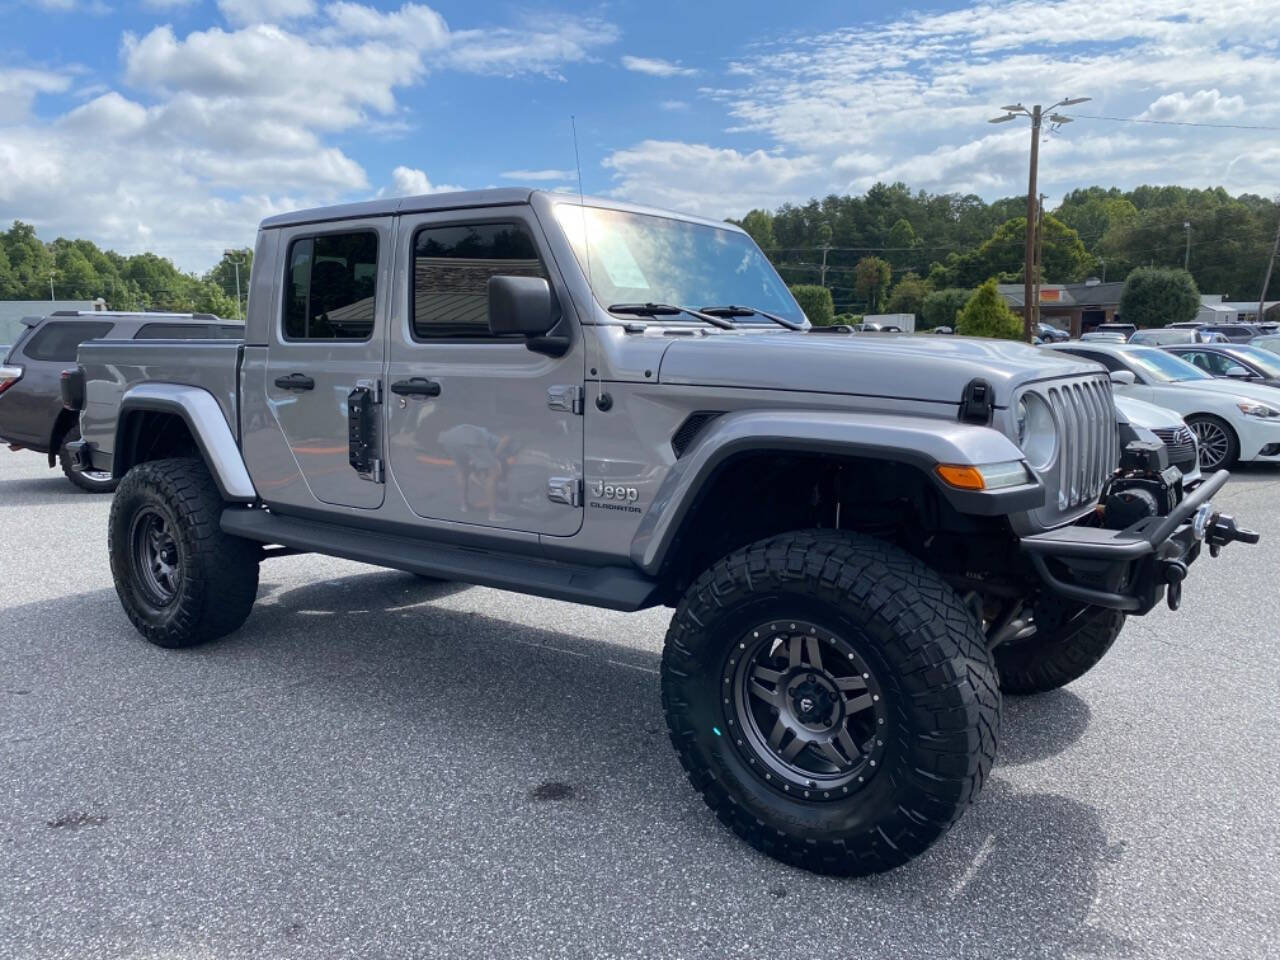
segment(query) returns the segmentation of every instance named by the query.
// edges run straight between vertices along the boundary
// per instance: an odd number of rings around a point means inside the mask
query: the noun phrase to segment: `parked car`
[[[1173,410],[1117,393],[1113,398],[1118,414],[1133,427],[1150,431],[1153,439],[1158,440],[1164,444],[1170,465],[1177,467],[1183,475],[1184,485],[1190,487],[1200,482],[1202,475],[1195,436],[1182,417]]]
[[[92,339],[146,339],[243,338],[244,325],[228,323],[208,314],[172,314],[88,311],[59,311],[44,317],[27,317],[14,343],[0,359],[0,440],[16,450],[27,449],[47,455],[50,468],[59,463],[70,481],[88,492],[111,492],[117,483],[106,471],[72,471],[66,447],[80,437],[76,414],[63,409],[60,391],[60,373],[66,368],[74,366],[78,345]]]
[[[1274,334],[1264,334],[1253,338],[1248,342],[1250,346],[1262,349],[1274,354],[1280,355],[1280,335]]]
[[[1086,342],[1111,343],[1118,343],[1122,344],[1126,342],[1128,338],[1125,333],[1117,331],[1108,331],[1097,330],[1082,334],[1080,340]]]
[[[953,327],[945,325],[940,325],[932,329],[932,334],[951,335],[955,333]]]
[[[1204,333],[1219,333],[1227,340],[1234,343],[1244,343],[1265,332],[1258,325],[1245,323],[1219,323],[1215,324],[1202,324],[1195,328]]]
[[[1163,346],[1177,344],[1186,344],[1220,342],[1228,342],[1221,334],[1204,331],[1198,328],[1158,328],[1138,330],[1126,341],[1134,345]]]
[[[254,605],[264,544],[341,556],[426,575],[628,611],[664,604],[674,607],[660,678],[667,728],[693,786],[734,831],[769,855],[820,872],[867,875],[917,857],[955,821],[992,771],[1002,691],[1033,693],[1065,685],[1097,663],[1129,617],[1177,597],[1202,544],[1255,538],[1211,508],[1226,475],[1210,478],[1183,498],[1129,496],[1122,515],[1099,514],[1100,499],[1150,487],[1160,476],[1141,448],[1122,447],[1107,376],[1092,363],[1000,340],[818,335],[751,236],[734,225],[612,201],[503,189],[383,200],[274,216],[260,227],[249,285],[281,294],[250,299],[245,345],[87,342],[64,385],[68,404],[83,408],[75,464],[122,478],[107,527],[110,564],[124,611],[150,643],[185,648],[241,628]],[[459,695],[482,712],[487,691],[482,670]],[[768,323],[735,324],[746,309]],[[1154,523],[1134,528],[1135,510]]]
[[[1137,331],[1137,326],[1131,323],[1117,322],[1105,322],[1099,324],[1094,327],[1092,332],[1099,333],[1118,333],[1123,335],[1126,339]]]
[[[1200,345],[1176,345],[1165,347],[1167,351],[1189,362],[1214,377],[1234,379],[1276,387],[1280,386],[1280,357],[1264,349],[1247,344],[1204,344]]]
[[[1037,333],[1043,342],[1064,342],[1070,340],[1070,334],[1066,331],[1046,322],[1039,322],[1037,326]]]
[[[1201,467],[1207,472],[1229,467],[1237,461],[1280,461],[1280,395],[1271,387],[1244,382],[1216,379],[1193,365],[1160,348],[1112,344],[1075,342],[1045,347],[1101,363],[1110,373],[1117,395],[1130,396],[1170,409],[1182,416],[1197,438]]]

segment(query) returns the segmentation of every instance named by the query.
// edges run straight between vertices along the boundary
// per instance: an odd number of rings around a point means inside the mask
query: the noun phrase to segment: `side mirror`
[[[548,282],[539,277],[509,276],[501,275],[488,278],[488,323],[490,332],[497,336],[515,334],[531,337],[546,334],[558,317],[559,309]]]
[[[1110,372],[1110,380],[1112,384],[1119,386],[1130,386],[1136,384],[1136,377],[1133,372],[1126,370],[1118,370]]]
[[[1242,379],[1248,379],[1250,375],[1249,371],[1244,367],[1237,364],[1233,364],[1224,370],[1224,375],[1229,378]]]

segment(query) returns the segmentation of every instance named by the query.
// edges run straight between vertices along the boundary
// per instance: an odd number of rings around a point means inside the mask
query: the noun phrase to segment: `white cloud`
[[[392,183],[389,191],[385,191],[385,195],[398,196],[412,196],[457,191],[466,189],[460,186],[444,184],[433,185],[425,172],[419,169],[402,166],[397,166],[392,172]]]
[[[192,6],[200,0],[143,0],[143,6],[149,9],[160,11],[166,11],[178,9]]]
[[[247,25],[261,23],[281,23],[313,16],[317,10],[315,0],[218,0],[218,8],[227,21],[235,25]]]
[[[574,178],[577,174],[572,170],[552,169],[539,169],[535,170],[519,169],[500,173],[501,178],[520,181],[538,181],[563,180]]]
[[[1088,120],[1085,115],[1212,122],[1280,123],[1280,104],[1256,92],[1280,88],[1280,0],[1225,0],[1212,4],[1188,4],[1183,0],[1141,0],[1101,11],[1095,0],[987,0],[946,14],[909,11],[822,34],[762,42],[741,53],[703,96],[725,108],[728,132],[746,156],[762,151],[770,160],[753,171],[748,190],[732,166],[724,188],[694,172],[707,191],[702,203],[719,211],[730,197],[779,195],[788,185],[793,202],[897,179],[932,190],[976,192],[990,199],[1024,190],[1028,132],[1025,120],[999,129],[986,126],[999,104],[1022,101],[1047,105],[1064,96],[1089,95],[1094,101],[1068,110],[1079,120],[1044,138],[1040,180],[1049,194],[1092,183],[1128,186],[1143,182],[1223,185],[1233,191],[1275,193],[1275,176],[1246,161],[1246,134]],[[663,192],[682,193],[607,161],[620,194],[652,197]],[[653,164],[652,149],[642,144],[613,154],[634,163],[637,150]],[[683,174],[668,170],[676,184]]]
[[[78,102],[59,116],[32,115],[37,97],[70,93],[77,72],[0,68],[0,222],[17,217],[35,224],[42,236],[81,235],[126,252],[147,248],[172,257],[185,269],[206,269],[224,247],[250,243],[257,222],[271,213],[369,196],[374,189],[363,166],[336,144],[334,138],[397,135],[410,127],[401,96],[435,71],[449,69],[494,74],[553,74],[562,64],[590,59],[595,49],[617,38],[616,28],[601,21],[559,15],[482,30],[454,31],[432,7],[408,2],[389,12],[343,0],[319,8],[313,0],[221,0],[219,8],[232,26],[180,32],[167,25],[121,36],[121,86],[87,82],[75,95]],[[415,194],[461,189],[451,184],[434,184],[422,170],[400,165],[378,193]],[[86,144],[92,144],[92,162],[86,162]]]
[[[659,102],[660,109],[670,112],[682,112],[690,109],[690,104],[686,101],[674,99],[670,99]]]
[[[668,78],[678,76],[692,76],[698,73],[696,69],[683,66],[679,63],[657,58],[650,58],[627,55],[621,58],[621,62],[625,69],[661,78]]]
[[[635,200],[715,218],[742,213],[753,207],[774,207],[794,198],[818,171],[818,162],[814,158],[777,156],[760,150],[745,153],[732,149],[669,141],[647,140],[627,149],[615,151],[603,161],[606,168],[613,170],[617,185],[613,193]]]
[[[1245,101],[1242,95],[1224,96],[1216,89],[1194,91],[1191,95],[1181,91],[1162,96],[1155,100],[1140,116],[1147,119],[1206,122],[1229,120],[1237,117],[1245,111]]]

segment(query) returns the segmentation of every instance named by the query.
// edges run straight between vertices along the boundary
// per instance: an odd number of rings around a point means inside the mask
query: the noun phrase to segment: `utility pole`
[[[1040,303],[1043,265],[1044,221],[1044,206],[1045,194],[1040,194],[1038,198],[1036,233],[1035,271],[1035,282],[1034,297],[1035,309],[1034,320],[1035,326],[1034,331],[1038,333],[1039,324],[1041,320],[1040,311]]]
[[[230,249],[224,250],[224,257],[230,261],[233,265],[235,274],[236,290],[236,318],[238,322],[243,322],[241,307],[241,291],[239,271],[240,260],[237,257],[237,252]]]
[[[1270,281],[1274,264],[1280,251],[1280,222],[1278,222],[1276,233],[1271,254],[1268,259],[1261,291],[1256,322],[1261,323],[1264,319],[1264,310],[1267,291]]]
[[[820,285],[825,287],[825,279],[827,271],[827,261],[828,253],[831,248],[829,243],[824,243],[822,247],[822,262],[820,270]]]
[[[1184,221],[1184,227],[1186,234],[1186,242],[1184,260],[1184,270],[1189,270],[1189,262],[1191,242],[1191,223],[1188,221]]]
[[[1046,109],[1037,104],[1029,109],[1020,103],[1000,108],[1006,111],[1005,115],[991,119],[990,123],[1000,123],[1015,119],[1020,115],[1030,117],[1032,124],[1032,131],[1026,213],[1026,226],[1024,266],[1024,338],[1029,344],[1033,337],[1033,310],[1038,309],[1038,303],[1033,303],[1033,264],[1035,252],[1038,152],[1042,120],[1045,116],[1056,126],[1071,122],[1071,118],[1052,112],[1059,106],[1069,106],[1088,101],[1088,97],[1063,99]]]
[[[56,300],[54,288],[54,274],[51,272],[49,276],[50,288],[50,296],[51,302]]]

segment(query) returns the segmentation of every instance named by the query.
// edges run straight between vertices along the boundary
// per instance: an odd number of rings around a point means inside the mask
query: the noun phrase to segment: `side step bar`
[[[480,585],[629,612],[656,605],[657,583],[635,570],[620,566],[592,567],[552,561],[358,529],[337,524],[274,514],[264,509],[229,506],[222,512],[221,529],[230,535],[281,546],[300,552],[315,552],[457,582]]]

